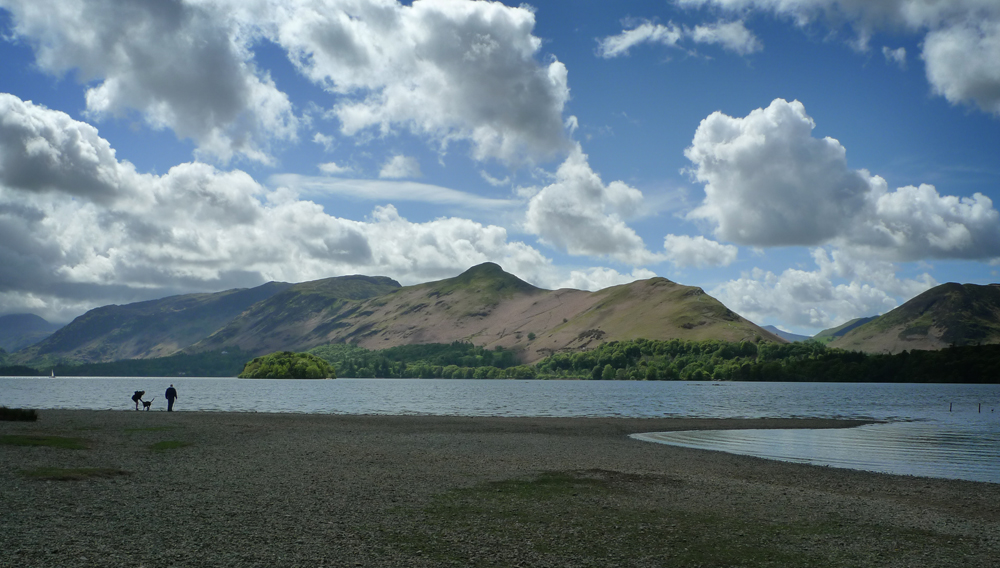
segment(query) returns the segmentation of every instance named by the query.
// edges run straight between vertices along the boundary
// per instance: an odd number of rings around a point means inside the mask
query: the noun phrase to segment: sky
[[[941,282],[991,283],[1000,263],[1000,14],[997,0],[552,0],[521,4],[459,0],[0,0],[0,314],[33,313],[62,324],[93,308],[182,294],[358,274],[390,276],[405,285],[447,278],[488,260],[538,287],[594,290],[656,276],[701,288],[753,322],[809,335],[858,317],[882,314]]]

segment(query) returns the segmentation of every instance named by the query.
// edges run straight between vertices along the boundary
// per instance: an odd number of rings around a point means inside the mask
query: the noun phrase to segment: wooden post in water
[[[952,410],[952,407],[953,403],[949,403],[949,412],[953,411]]]

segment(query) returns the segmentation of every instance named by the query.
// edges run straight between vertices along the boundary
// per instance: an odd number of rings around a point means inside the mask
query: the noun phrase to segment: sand
[[[84,449],[0,444],[0,566],[846,566],[996,566],[1000,559],[1000,485],[888,475],[788,463],[649,443],[628,438],[629,433],[683,429],[846,426],[850,423],[817,420],[558,419],[47,410],[37,422],[0,422],[0,437],[54,435],[81,438]]]

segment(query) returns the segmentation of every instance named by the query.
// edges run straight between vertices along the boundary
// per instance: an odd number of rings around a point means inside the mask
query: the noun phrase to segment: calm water
[[[0,378],[0,406],[46,409],[132,409],[131,393],[143,389],[156,410],[165,410],[164,390],[173,382],[180,395],[174,410],[359,414],[409,414],[483,416],[780,418],[785,417],[860,418],[886,420],[890,423],[840,430],[749,430],[716,432],[644,433],[639,439],[793,461],[904,474],[965,479],[1000,483],[1000,385],[944,385],[789,383],[711,383],[677,382],[427,380],[406,379],[342,379],[322,381],[294,381],[197,378]]]

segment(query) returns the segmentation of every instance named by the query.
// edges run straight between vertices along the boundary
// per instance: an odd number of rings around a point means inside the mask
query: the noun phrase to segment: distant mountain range
[[[282,350],[303,351],[329,343],[351,343],[371,350],[411,344],[463,341],[491,349],[497,347],[514,350],[522,363],[532,363],[554,353],[588,350],[604,342],[628,339],[758,341],[803,341],[808,337],[760,327],[733,312],[699,288],[681,285],[660,277],[592,292],[571,289],[545,290],[531,285],[487,262],[453,278],[405,287],[388,277],[346,276],[295,284],[273,282],[251,289],[239,289],[210,294],[191,294],[119,306],[113,305],[91,310],[49,336],[6,357],[6,364],[84,363],[160,357],[178,353],[192,354],[236,348],[253,356]],[[1000,342],[1000,285],[946,284],[931,289],[883,316],[858,319],[819,333],[814,339],[843,349],[880,353]]]
[[[546,290],[532,286],[489,262],[472,268],[455,278],[404,287],[387,277],[345,276],[297,284],[271,283],[252,289],[178,296],[153,301],[93,309],[43,341],[8,357],[8,365],[59,361],[94,362],[163,356],[179,352],[195,353],[237,347],[250,354],[260,354],[280,350],[300,351],[328,343],[349,342],[368,348],[383,348],[406,344],[466,341],[489,348],[500,347],[515,350],[523,362],[530,363],[556,352],[586,350],[606,341],[640,338],[718,339],[732,341],[783,340],[731,311],[699,288],[684,286],[659,277],[592,292],[568,289]]]
[[[796,334],[784,331],[772,325],[767,325],[762,328],[776,335],[789,342],[798,342],[813,339],[809,336]]]
[[[61,327],[60,325],[51,323],[35,314],[12,314],[0,316],[0,349],[8,352],[12,352],[37,343],[45,339]]]

